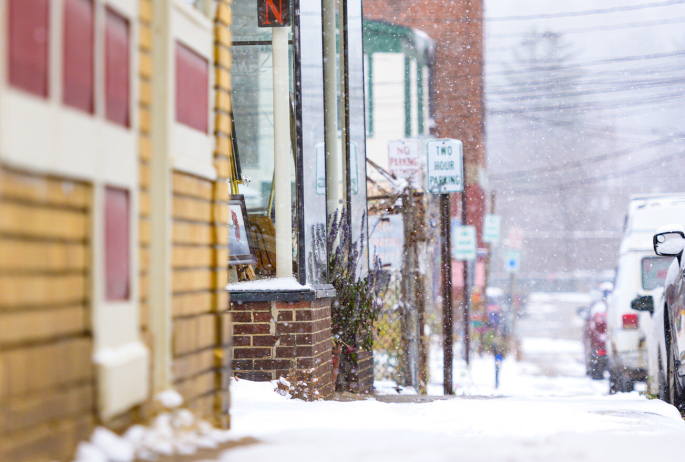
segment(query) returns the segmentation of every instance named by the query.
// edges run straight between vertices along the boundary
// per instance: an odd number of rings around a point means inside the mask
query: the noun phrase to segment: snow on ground
[[[473,357],[469,367],[461,360],[455,360],[454,381],[458,396],[450,398],[438,396],[431,402],[386,402],[397,390],[392,382],[377,382],[376,386],[383,395],[383,402],[373,399],[350,402],[323,401],[310,403],[286,399],[274,393],[272,383],[232,382],[232,437],[237,439],[246,436],[256,437],[260,443],[227,451],[217,462],[235,462],[265,460],[294,461],[324,460],[365,462],[404,461],[482,461],[493,462],[556,461],[603,461],[642,462],[646,460],[685,461],[685,423],[675,408],[658,400],[649,400],[638,392],[609,396],[607,380],[594,381],[587,377],[581,359],[580,341],[560,338],[524,338],[522,342],[523,362],[507,356],[502,364],[499,389],[494,388],[495,369],[493,356]],[[431,351],[429,395],[442,395],[442,356],[438,346],[434,345]],[[416,393],[410,387],[399,391],[405,401]],[[461,357],[457,347],[454,358]]]
[[[462,397],[423,403],[388,403],[371,400],[348,402],[323,401],[311,403],[286,399],[274,393],[272,384],[240,381],[232,383],[232,407],[233,437],[254,436],[262,443],[228,451],[218,460],[235,462],[264,460],[297,461],[319,460],[392,461],[417,460],[512,461],[623,460],[627,462],[650,460],[681,461],[685,453],[685,423],[674,408],[659,401],[645,399],[636,392],[612,396],[548,397],[533,396],[511,397]]]

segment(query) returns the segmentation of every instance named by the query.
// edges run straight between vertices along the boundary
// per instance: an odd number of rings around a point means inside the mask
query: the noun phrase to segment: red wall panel
[[[209,66],[208,61],[184,45],[176,42],[176,120],[181,123],[203,132],[208,133]]]
[[[130,39],[129,24],[127,20],[111,10],[107,9],[106,17],[105,38],[105,110],[107,120],[128,127],[130,125]]]
[[[94,80],[93,76],[94,48],[93,30],[94,26],[94,6],[92,0],[65,0],[64,23],[63,103],[89,113],[94,113]]]
[[[9,67],[9,81],[10,85],[39,96],[47,97],[49,84],[48,72],[49,64],[49,0],[9,0],[8,28],[9,34]]]
[[[128,300],[130,295],[130,203],[128,190],[108,187],[105,190],[105,287],[106,299],[109,301]]]

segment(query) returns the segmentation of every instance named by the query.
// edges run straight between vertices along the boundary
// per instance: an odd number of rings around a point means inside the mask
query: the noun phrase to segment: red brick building
[[[420,30],[429,35],[435,42],[435,58],[431,80],[431,135],[440,138],[452,138],[462,140],[464,148],[467,201],[467,223],[477,226],[479,247],[484,247],[481,240],[483,215],[486,209],[485,190],[485,173],[483,64],[484,54],[483,31],[483,0],[381,0],[363,0],[364,18],[368,20],[377,20]],[[452,215],[459,215],[459,196],[455,194]]]

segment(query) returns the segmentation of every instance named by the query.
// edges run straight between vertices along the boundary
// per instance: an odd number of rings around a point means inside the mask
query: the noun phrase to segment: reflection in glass
[[[347,92],[349,135],[349,197],[348,202],[351,212],[351,219],[353,238],[354,242],[362,237],[368,239],[368,227],[366,217],[366,161],[366,148],[364,89],[364,65],[362,23],[362,0],[347,0],[347,71],[349,75]],[[361,260],[360,274],[364,275],[368,269],[368,246],[365,242],[364,247],[365,256]]]

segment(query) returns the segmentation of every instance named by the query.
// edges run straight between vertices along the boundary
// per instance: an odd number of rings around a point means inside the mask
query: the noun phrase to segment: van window
[[[669,268],[674,257],[647,257],[642,259],[642,288],[645,290],[651,290],[663,286]]]

